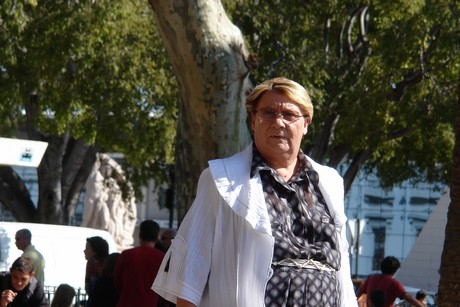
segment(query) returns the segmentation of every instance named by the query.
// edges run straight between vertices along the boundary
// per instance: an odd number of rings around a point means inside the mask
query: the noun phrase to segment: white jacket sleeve
[[[166,254],[151,289],[164,298],[176,304],[178,297],[199,305],[204,289],[206,285],[211,267],[211,254],[214,236],[214,232],[217,210],[218,212],[219,195],[208,168],[201,175],[198,184],[197,191],[197,195],[190,209],[187,213],[170,248]]]

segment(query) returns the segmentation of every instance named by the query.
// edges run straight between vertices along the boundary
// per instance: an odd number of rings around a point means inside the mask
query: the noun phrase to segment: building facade
[[[345,198],[345,206],[348,219],[350,250],[351,272],[354,277],[361,278],[365,277],[369,274],[380,272],[380,261],[386,256],[395,256],[403,263],[430,215],[445,192],[446,187],[433,184],[422,183],[416,185],[406,182],[387,191],[380,188],[378,179],[375,175],[366,176],[361,174],[355,181]]]

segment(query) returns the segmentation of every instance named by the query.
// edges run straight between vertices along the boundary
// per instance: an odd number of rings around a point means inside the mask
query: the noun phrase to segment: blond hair
[[[313,105],[310,97],[306,89],[298,83],[289,79],[282,77],[278,77],[273,79],[268,80],[256,86],[252,91],[246,98],[246,109],[249,117],[256,109],[260,98],[265,92],[270,91],[275,91],[285,95],[294,103],[298,105],[304,115],[308,116],[311,120],[313,116]]]

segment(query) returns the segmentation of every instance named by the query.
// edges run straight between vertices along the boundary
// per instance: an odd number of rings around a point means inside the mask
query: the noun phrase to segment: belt
[[[272,262],[272,265],[277,266],[283,266],[294,267],[302,269],[315,269],[321,271],[335,272],[336,270],[329,265],[312,259],[296,259],[289,258],[276,262]]]

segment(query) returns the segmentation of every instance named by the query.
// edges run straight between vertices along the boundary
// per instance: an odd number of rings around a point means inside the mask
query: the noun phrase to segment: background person
[[[76,294],[75,289],[71,286],[67,284],[63,283],[65,284],[60,284],[57,288],[55,292],[52,300],[51,307],[72,307],[73,305],[73,301]]]
[[[424,290],[420,290],[416,293],[415,298],[416,300],[420,302],[423,306],[426,306],[426,300],[427,294]]]
[[[164,256],[163,252],[154,247],[158,237],[160,228],[158,224],[152,220],[144,220],[139,227],[139,238],[140,246],[123,251],[120,256],[115,267],[114,280],[115,286],[119,294],[118,307],[147,306],[158,306],[158,295],[150,289]]]
[[[104,262],[108,255],[109,251],[108,243],[104,238],[97,236],[86,238],[86,243],[84,253],[86,261],[87,259],[85,278],[85,290],[89,297],[91,296],[94,285],[96,281],[101,275]]]
[[[317,164],[300,150],[301,139],[306,134],[313,115],[313,106],[306,90],[298,83],[285,78],[277,78],[258,85],[247,98],[246,107],[251,123],[254,142],[245,150],[229,158],[209,161],[209,166],[200,176],[196,197],[166,255],[152,288],[163,297],[182,306],[237,306],[242,307],[265,306],[357,306],[350,275],[345,225],[343,180],[336,170]]]
[[[86,307],[117,307],[118,298],[119,296],[114,284],[114,273],[116,264],[121,253],[116,252],[111,254],[105,259],[101,275],[96,281],[90,298]]]
[[[44,258],[40,252],[35,249],[34,245],[31,245],[32,235],[29,229],[21,229],[16,232],[15,237],[15,243],[18,249],[23,251],[22,256],[26,256],[32,261],[34,265],[35,277],[44,287],[45,284],[45,276],[44,272],[45,266],[45,262]]]
[[[171,227],[160,232],[160,239],[156,242],[155,247],[160,250],[166,253],[167,249],[168,250],[172,243],[172,240],[175,238],[177,231]]]
[[[0,277],[0,292],[1,294],[0,307],[45,307],[49,306],[49,302],[48,302],[41,284],[34,276],[34,266],[32,261],[28,258],[24,256],[21,256],[14,261],[10,269],[10,273]]]
[[[365,281],[358,290],[357,295],[358,299],[363,294],[367,294],[367,305],[371,304],[369,294],[378,289],[384,292],[386,298],[385,307],[392,307],[396,298],[399,298],[417,307],[425,307],[421,303],[416,300],[413,296],[407,293],[403,285],[392,276],[394,275],[400,267],[400,263],[398,259],[392,256],[386,256],[380,264],[381,274],[375,274],[368,276]]]

